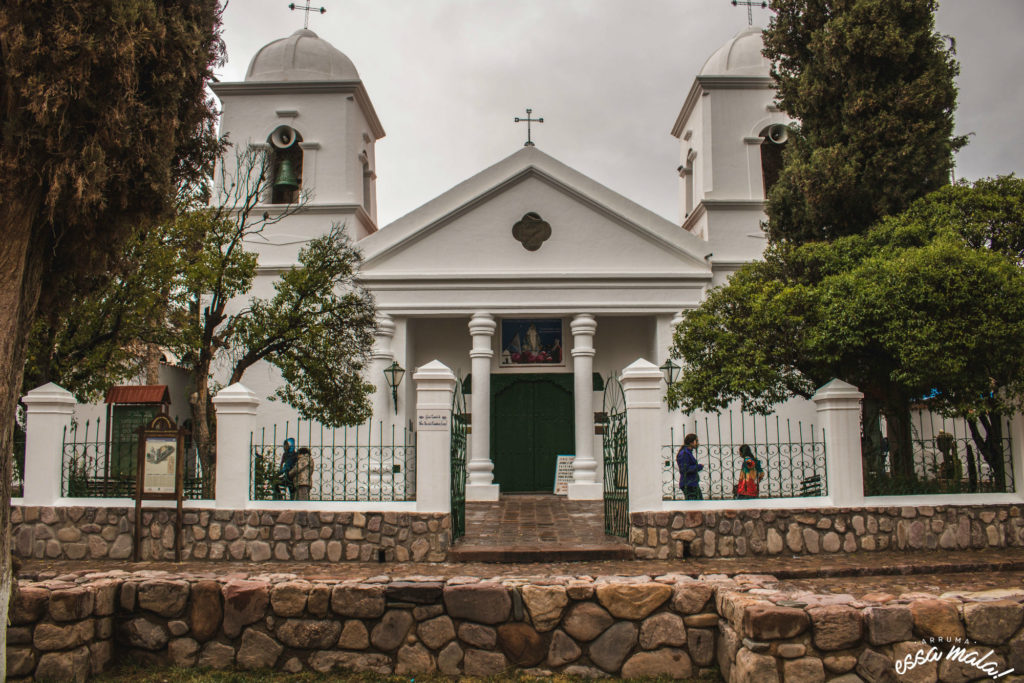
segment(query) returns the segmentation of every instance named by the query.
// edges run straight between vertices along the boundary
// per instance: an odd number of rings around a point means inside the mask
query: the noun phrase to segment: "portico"
[[[639,357],[666,359],[674,316],[698,303],[713,277],[700,240],[532,147],[523,149],[379,232],[359,241],[366,257],[361,276],[392,328],[387,359],[412,370],[437,358],[453,370],[463,383],[470,415],[466,500],[495,501],[502,492],[552,491],[556,455],[575,455],[568,498],[594,501],[603,497],[599,434],[595,435],[595,413],[601,412],[603,381]],[[412,386],[401,387],[396,424],[407,424],[413,417]]]

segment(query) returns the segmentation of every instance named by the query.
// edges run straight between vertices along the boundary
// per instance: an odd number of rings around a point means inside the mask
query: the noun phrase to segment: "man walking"
[[[680,474],[679,488],[683,491],[685,500],[702,500],[703,498],[699,483],[699,472],[704,467],[697,462],[694,451],[700,444],[696,434],[691,433],[685,436],[683,445],[677,454],[677,463]]]

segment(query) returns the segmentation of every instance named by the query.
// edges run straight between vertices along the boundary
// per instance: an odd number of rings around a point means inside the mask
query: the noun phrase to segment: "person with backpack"
[[[741,469],[739,481],[737,485],[736,494],[736,499],[750,499],[757,498],[759,494],[759,484],[765,475],[760,461],[754,454],[749,445],[743,444],[740,448],[739,453],[743,459]]]

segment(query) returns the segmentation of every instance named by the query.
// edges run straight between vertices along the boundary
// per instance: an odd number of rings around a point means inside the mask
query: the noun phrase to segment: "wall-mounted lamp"
[[[663,365],[659,367],[663,374],[668,385],[671,386],[677,379],[681,370],[681,367],[677,365],[669,358]]]
[[[392,391],[395,413],[397,416],[397,389],[404,377],[405,371],[395,360],[392,364],[383,370],[386,380]]]

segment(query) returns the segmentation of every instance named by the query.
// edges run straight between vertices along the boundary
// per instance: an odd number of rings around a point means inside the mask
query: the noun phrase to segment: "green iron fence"
[[[886,439],[882,439],[882,450],[879,458],[864,457],[864,487],[866,496],[983,493],[1015,492],[1010,421],[998,416],[984,425],[977,421],[972,425],[966,419],[945,417],[919,409],[912,414],[912,434],[910,462],[898,463]]]
[[[604,468],[604,514],[605,530],[607,534],[625,537],[629,531],[629,493],[627,427],[627,414],[624,394],[617,373],[613,373],[605,384],[600,425],[601,425]]]
[[[108,438],[100,419],[86,421],[83,426],[74,421],[70,429],[65,428],[63,436],[61,479],[61,494],[66,497],[97,498],[133,498],[135,494],[137,462],[138,436],[134,434],[124,434]],[[197,443],[185,432],[185,465],[184,498],[194,500],[212,500],[215,496],[215,465],[204,466],[200,451],[212,451],[212,445]]]
[[[250,441],[250,500],[295,500],[301,493],[282,466],[285,439],[294,438],[296,449],[309,448],[312,464],[308,499],[316,501],[414,501],[416,474],[415,434],[411,429],[391,427],[386,430],[381,422],[338,429],[329,429],[309,421],[298,420],[251,433]]]
[[[12,445],[12,497],[22,497],[24,494],[24,475],[25,453],[25,435],[23,430],[19,426],[15,428]]]
[[[703,468],[698,475],[704,500],[724,500],[735,499],[743,459],[739,448],[746,443],[763,466],[764,477],[759,486],[759,498],[789,498],[827,495],[827,477],[824,431],[802,421],[783,420],[778,416],[758,416],[731,411],[693,419],[669,430],[669,443],[662,446],[663,500],[684,500],[684,495],[679,486],[680,477],[676,457],[686,434],[696,433],[700,444],[694,455]]]
[[[458,381],[453,396],[451,420],[450,455],[451,479],[451,503],[452,537],[453,541],[465,535],[466,527],[465,515],[468,442],[467,437],[470,425],[470,415],[467,413],[463,388],[465,383]]]

